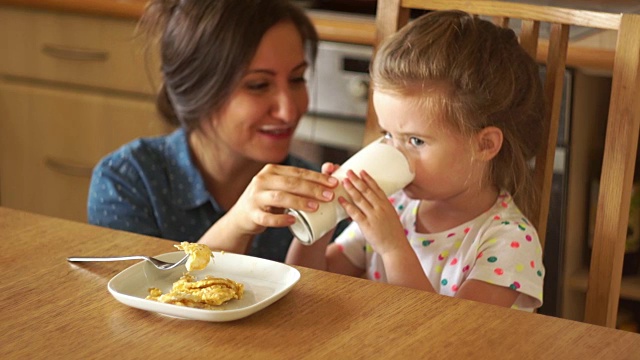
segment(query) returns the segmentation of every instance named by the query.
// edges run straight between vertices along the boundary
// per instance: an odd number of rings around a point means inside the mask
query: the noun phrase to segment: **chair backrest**
[[[619,14],[499,1],[437,0],[379,0],[376,18],[376,45],[384,38],[395,32],[409,21],[411,9],[432,10],[460,10],[476,15],[490,17],[497,25],[508,26],[510,19],[519,19],[521,23],[519,37],[521,45],[533,57],[544,63],[547,67],[544,90],[548,105],[545,118],[547,123],[544,144],[537,155],[534,168],[535,185],[540,195],[536,213],[531,218],[538,231],[544,246],[550,200],[554,158],[559,122],[570,26],[575,25],[617,31],[618,35],[615,51],[611,95],[600,183],[600,187],[585,311],[585,322],[614,327],[617,313],[631,193],[640,125],[640,14]],[[365,129],[364,144],[368,143],[379,136],[380,131],[375,113],[370,101]],[[540,23],[550,25],[549,39],[541,39],[539,35]],[[574,126],[594,126],[591,124],[574,124]]]

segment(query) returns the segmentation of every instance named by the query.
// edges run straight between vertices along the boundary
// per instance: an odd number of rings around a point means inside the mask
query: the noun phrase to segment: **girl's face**
[[[484,163],[474,160],[472,142],[467,138],[448,128],[438,111],[419,101],[421,95],[410,96],[374,91],[373,100],[379,123],[389,143],[400,149],[407,155],[415,170],[415,180],[404,189],[410,198],[434,201],[445,201],[464,194],[469,191],[477,191],[481,183]]]
[[[304,74],[307,67],[302,39],[296,27],[290,22],[279,22],[265,33],[247,70],[227,102],[220,111],[212,116],[211,121],[216,146],[224,146],[231,155],[235,154],[259,162],[281,162],[287,154],[298,122],[308,107],[308,95]]]

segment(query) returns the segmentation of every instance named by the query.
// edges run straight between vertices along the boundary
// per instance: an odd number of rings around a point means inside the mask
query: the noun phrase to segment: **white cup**
[[[403,152],[390,145],[377,140],[363,148],[346,161],[332,176],[338,179],[340,183],[336,189],[333,201],[320,203],[319,207],[315,212],[310,212],[288,209],[287,212],[295,217],[297,221],[289,227],[295,237],[303,243],[309,245],[316,241],[348,216],[337,200],[341,196],[350,201],[350,197],[342,186],[342,181],[350,169],[357,174],[364,170],[374,179],[387,196],[396,192],[408,185],[414,178],[414,173],[412,167]]]

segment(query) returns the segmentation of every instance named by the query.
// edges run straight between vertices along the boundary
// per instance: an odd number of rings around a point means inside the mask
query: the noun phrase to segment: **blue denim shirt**
[[[195,242],[226,213],[205,188],[204,182],[190,155],[186,132],[181,128],[171,134],[160,137],[138,139],[127,144],[102,159],[94,168],[88,198],[88,220],[91,224],[179,241]],[[284,261],[292,236],[288,228],[270,228],[255,237],[248,255],[279,261]],[[320,168],[298,158],[289,155],[283,164],[318,170]]]

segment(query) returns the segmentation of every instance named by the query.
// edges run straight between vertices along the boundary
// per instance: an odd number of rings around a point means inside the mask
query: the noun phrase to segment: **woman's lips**
[[[280,126],[276,127],[266,126],[259,129],[259,132],[263,134],[271,137],[280,138],[287,138],[292,136],[294,132],[294,128],[292,127],[282,127]]]

